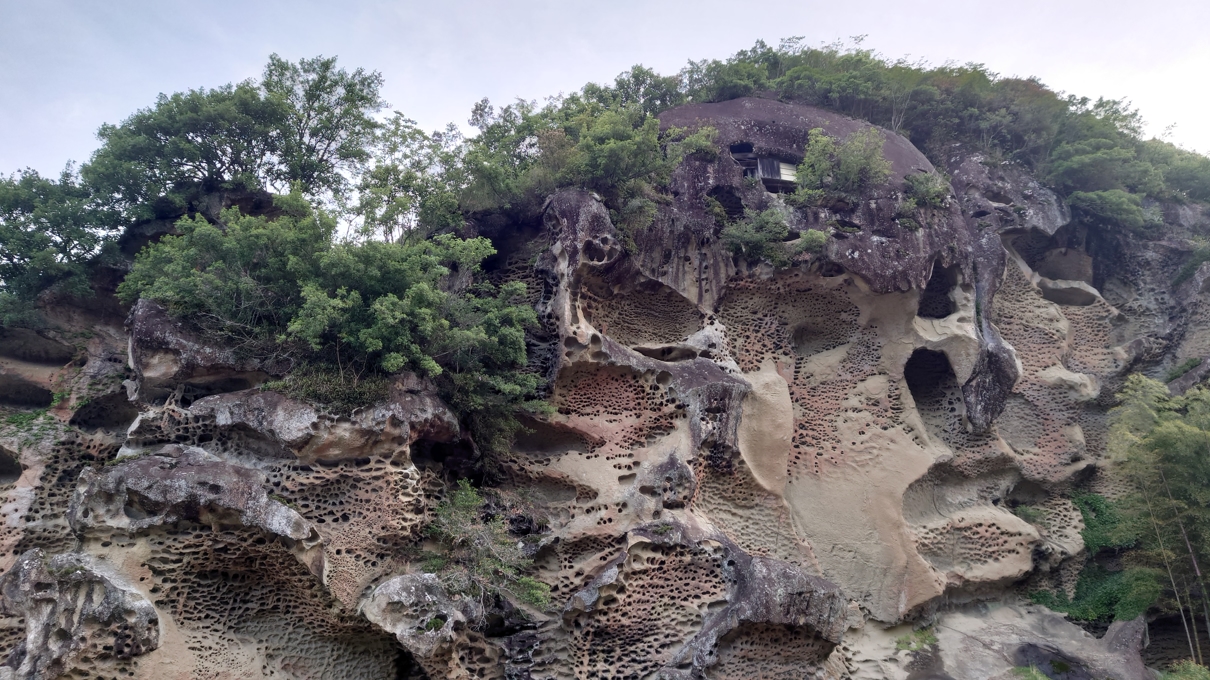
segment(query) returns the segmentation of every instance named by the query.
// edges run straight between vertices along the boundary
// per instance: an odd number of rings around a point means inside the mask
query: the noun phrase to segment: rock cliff
[[[543,325],[530,336],[530,369],[545,378],[551,414],[532,418],[508,455],[493,463],[493,484],[521,495],[545,521],[525,528],[538,579],[552,586],[547,610],[451,595],[417,565],[416,548],[446,485],[474,449],[452,412],[423,380],[399,375],[385,401],[343,416],[259,386],[291,369],[209,343],[144,299],[123,319],[107,308],[55,310],[56,332],[5,330],[0,338],[0,405],[13,417],[0,433],[2,678],[853,678],[1010,678],[1014,667],[1057,663],[1081,678],[1148,679],[1141,657],[1146,622],[1119,622],[1098,638],[1022,596],[1040,588],[1071,593],[1083,558],[1082,517],[1070,499],[1080,489],[1113,496],[1121,482],[1105,472],[1107,412],[1127,371],[1156,373],[1210,353],[1210,312],[1202,300],[1210,263],[1174,290],[1171,284],[1191,249],[1189,232],[1210,217],[1190,206],[1159,206],[1166,223],[1150,240],[1073,223],[1065,203],[1022,169],[956,145],[939,169],[903,137],[881,130],[890,177],[860,202],[798,208],[745,176],[732,147],[796,164],[814,127],[841,139],[870,125],[812,107],[745,98],[673,109],[660,116],[664,127],[715,127],[718,154],[691,154],[678,167],[650,225],[623,233],[594,194],[567,189],[550,196],[538,215],[480,216],[466,227],[496,244],[491,276],[526,283]],[[737,259],[722,243],[708,197],[730,212],[777,210],[797,237],[810,228],[829,234],[825,247],[780,268]],[[912,227],[895,213],[909,173],[947,172],[952,194]],[[1210,369],[1196,369],[1171,386],[1182,390]],[[1030,523],[1020,505],[1044,512],[1049,521]]]

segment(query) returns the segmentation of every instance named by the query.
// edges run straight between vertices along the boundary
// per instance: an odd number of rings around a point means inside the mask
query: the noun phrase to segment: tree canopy
[[[57,179],[45,178],[32,170],[26,170],[0,181],[0,325],[37,324],[31,301],[45,293],[84,296],[90,295],[89,264],[101,256],[114,230],[105,226],[115,219],[96,199],[91,189],[82,183],[72,167],[68,166]]]

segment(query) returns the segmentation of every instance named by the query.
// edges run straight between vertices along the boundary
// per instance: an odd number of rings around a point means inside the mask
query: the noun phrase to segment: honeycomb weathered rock
[[[715,126],[719,153],[690,155],[675,171],[650,225],[620,233],[599,196],[570,188],[552,194],[538,216],[478,215],[466,229],[492,238],[501,254],[488,273],[494,282],[524,281],[541,322],[528,339],[529,371],[542,377],[551,413],[528,413],[513,449],[491,460],[491,479],[500,486],[483,519],[504,521],[534,561],[529,574],[552,587],[548,608],[455,592],[425,567],[429,522],[447,484],[484,461],[430,383],[401,374],[383,402],[343,415],[254,386],[290,367],[221,347],[144,300],[130,314],[130,367],[120,364],[127,337],[110,325],[85,347],[29,349],[30,336],[0,338],[6,413],[34,414],[57,384],[71,395],[23,430],[0,425],[1,560],[8,618],[0,620],[8,677],[85,676],[165,677],[776,678],[972,677],[1050,658],[1112,676],[1138,678],[1136,626],[1118,626],[1113,645],[1084,641],[1050,615],[1004,606],[1023,587],[1071,591],[1084,556],[1075,493],[1089,488],[1112,497],[1122,483],[1104,472],[1111,393],[1131,367],[1159,372],[1189,358],[1210,357],[1210,322],[1202,270],[1175,292],[1167,289],[1189,248],[1073,225],[1064,203],[1021,169],[956,147],[946,162],[954,193],[939,207],[922,208],[920,230],[906,229],[895,216],[905,174],[934,168],[903,136],[883,133],[892,176],[861,201],[797,208],[744,176],[727,149],[741,143],[788,163],[798,159],[813,126],[842,138],[869,125],[811,107],[749,98],[668,110],[663,126]],[[721,241],[707,195],[736,217],[745,209],[780,211],[795,234],[810,228],[828,232],[826,247],[781,269],[736,258]],[[928,650],[898,651],[894,640],[933,621],[938,639]],[[76,614],[72,600],[88,589],[103,595]],[[1197,219],[1185,209],[1173,211],[1172,230]],[[968,626],[980,649],[943,628]],[[53,597],[10,585],[46,583]]]

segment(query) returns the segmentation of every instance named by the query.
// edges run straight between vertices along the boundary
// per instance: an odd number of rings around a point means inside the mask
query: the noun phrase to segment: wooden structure
[[[732,156],[743,169],[744,177],[755,177],[760,179],[768,191],[776,193],[781,192],[790,193],[796,190],[796,165],[776,158],[759,156],[754,152],[752,143],[740,143],[731,145],[730,150]]]

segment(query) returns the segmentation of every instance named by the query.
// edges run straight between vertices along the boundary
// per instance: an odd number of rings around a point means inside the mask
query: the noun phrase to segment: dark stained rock
[[[263,360],[247,356],[204,337],[180,320],[172,317],[163,307],[148,299],[140,299],[133,307],[127,322],[130,339],[130,360],[138,378],[140,398],[149,402],[167,397],[175,391],[193,398],[209,394],[247,389],[289,369],[288,362]]]
[[[190,414],[205,419],[213,418],[218,431],[233,430],[251,431],[308,462],[345,460],[373,456],[396,457],[407,450],[412,443],[420,440],[447,443],[461,439],[462,433],[457,417],[436,394],[432,385],[424,384],[411,374],[396,376],[387,400],[359,409],[351,417],[337,417],[322,413],[310,405],[275,392],[256,389],[209,396],[195,402],[189,409]]]
[[[5,614],[25,618],[25,636],[0,667],[0,678],[7,680],[52,680],[81,665],[86,669],[93,658],[114,659],[118,664],[156,649],[160,642],[159,616],[152,604],[119,576],[113,568],[86,554],[76,553],[60,554],[48,560],[41,549],[32,549],[21,555],[14,566],[0,578],[0,606]]]
[[[743,180],[742,169],[730,154],[731,144],[751,143],[757,153],[797,164],[802,159],[809,131],[818,127],[839,140],[873,125],[810,106],[753,98],[743,98],[725,102],[682,106],[660,114],[663,128],[712,126],[718,130],[718,157],[713,162],[689,157],[675,173],[672,181],[673,205],[662,208],[655,226],[638,236],[640,269],[683,291],[688,283],[676,281],[675,271],[661,271],[682,259],[691,242],[715,252],[714,257],[700,257],[698,277],[702,290],[720,292],[719,245],[710,238],[715,231],[714,219],[704,211],[705,197],[721,191],[739,198],[747,209],[764,209],[775,205],[773,195]],[[812,209],[790,218],[795,229],[815,228],[833,233],[824,253],[826,259],[863,278],[877,293],[925,287],[936,261],[945,267],[957,265],[969,279],[971,272],[972,235],[955,201],[944,207],[927,209],[924,227],[913,231],[896,220],[896,208],[906,174],[934,171],[932,164],[906,138],[883,130],[883,155],[891,164],[891,173],[885,185],[872,188],[861,204]],[[697,236],[688,240],[675,234],[688,230]]]
[[[259,529],[283,539],[299,559],[317,575],[324,573],[320,533],[296,511],[268,496],[263,473],[225,462],[199,448],[167,445],[152,453],[120,461],[103,469],[86,468],[81,474],[68,511],[68,522],[78,534],[102,526],[134,534],[155,526],[167,525],[186,520],[214,526],[233,525]]]
[[[990,229],[998,232],[1013,229],[1035,229],[1048,235],[1054,235],[1057,230],[1071,222],[1071,213],[1065,202],[1051,190],[1043,186],[1024,168],[1012,162],[996,162],[983,154],[973,153],[956,145],[946,159],[946,171],[951,175],[951,182],[963,210],[979,231]]]
[[[24,328],[10,328],[0,327],[0,357],[7,357],[23,361],[54,366],[61,366],[72,360],[76,354],[76,350],[71,346],[48,337],[33,330]]]

